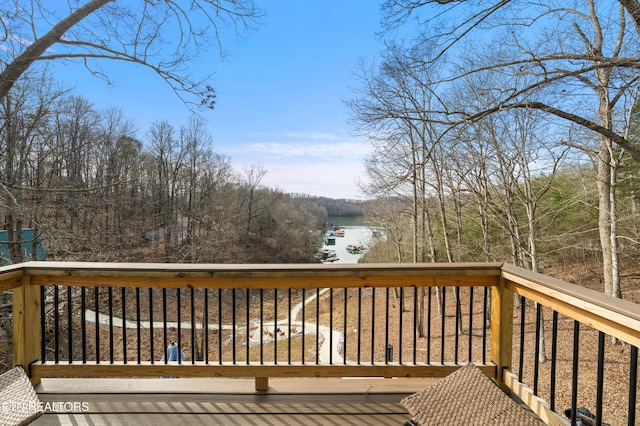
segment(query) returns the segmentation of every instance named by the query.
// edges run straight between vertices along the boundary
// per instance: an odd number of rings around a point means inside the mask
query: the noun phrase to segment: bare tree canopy
[[[483,108],[445,109],[451,124],[474,122],[494,113],[515,108],[536,109],[563,120],[589,129],[621,147],[635,160],[640,162],[640,149],[627,139],[622,131],[624,118],[637,89],[640,75],[640,58],[637,48],[640,38],[640,3],[636,0],[619,0],[614,2],[582,1],[556,1],[542,2],[522,0],[466,1],[440,0],[386,0],[382,5],[385,31],[390,31],[413,18],[421,28],[415,42],[432,48],[434,54],[421,65],[445,68],[443,81],[455,82],[475,74],[495,73],[510,79],[508,86],[488,87],[493,97],[492,104]],[[545,95],[534,102],[530,98],[533,93]]]
[[[440,76],[436,81],[422,82],[437,95],[432,103],[402,110],[378,108],[374,111],[380,119],[414,119],[419,111],[443,128],[441,139],[447,135],[460,136],[468,129],[481,128],[486,132],[497,119],[523,111],[544,121],[547,141],[578,149],[596,163],[598,204],[598,227],[601,249],[604,293],[621,298],[619,273],[617,201],[618,170],[619,162],[627,156],[640,164],[640,145],[628,132],[632,107],[637,104],[640,87],[640,2],[635,0],[600,1],[596,0],[433,0],[384,0],[382,6],[384,31],[389,35],[411,20],[418,29],[410,41],[415,50],[422,53],[408,61],[405,69],[414,74],[420,69],[437,69]],[[515,121],[507,130],[506,137],[524,130]],[[528,215],[533,217],[535,203],[527,203]],[[478,145],[478,137],[474,137],[469,143]]]
[[[0,5],[0,60],[2,67],[0,78],[0,100],[5,97],[18,79],[37,61],[80,59],[89,72],[110,83],[113,77],[101,71],[100,61],[104,59],[122,61],[147,67],[167,82],[183,101],[213,107],[216,93],[207,82],[212,72],[208,71],[202,75],[192,75],[186,65],[204,53],[210,46],[217,46],[222,54],[221,40],[229,29],[237,36],[242,31],[252,29],[262,15],[251,0],[199,0],[186,3],[172,0],[149,0],[129,1],[101,0],[58,2],[35,0],[1,0]],[[191,95],[196,95],[197,101],[192,100]]]

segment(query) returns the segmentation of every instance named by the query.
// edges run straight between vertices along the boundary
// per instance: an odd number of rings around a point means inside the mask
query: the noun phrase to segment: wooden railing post
[[[269,386],[269,378],[267,377],[255,377],[255,390],[258,391],[263,392],[268,390]]]
[[[21,281],[22,285],[13,290],[13,366],[21,365],[28,374],[29,372],[29,365],[34,361],[39,360],[41,352],[40,325],[41,324],[40,311],[41,300],[39,287],[30,285],[30,277],[24,274]],[[34,385],[39,383],[39,378],[31,378]]]
[[[504,368],[511,368],[512,356],[513,316],[513,292],[505,287],[505,279],[501,277],[498,286],[492,287],[491,300],[491,329],[490,358],[497,366],[496,378],[497,382],[504,391],[508,388],[504,385],[503,372]]]

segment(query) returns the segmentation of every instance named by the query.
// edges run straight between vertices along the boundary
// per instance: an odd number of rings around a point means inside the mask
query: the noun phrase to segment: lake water
[[[365,221],[364,223],[362,216],[328,216],[328,224],[336,224],[342,226],[366,227]]]
[[[362,256],[362,254],[357,254],[349,253],[346,249],[349,244],[361,243],[368,247],[369,247],[372,237],[372,233],[370,228],[363,226],[340,226],[345,232],[344,237],[336,237],[336,245],[323,245],[323,249],[335,250],[339,260],[332,263],[347,264],[352,264],[357,263]]]

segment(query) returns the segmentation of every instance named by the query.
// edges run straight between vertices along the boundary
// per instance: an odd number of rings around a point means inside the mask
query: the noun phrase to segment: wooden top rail
[[[507,289],[633,345],[640,347],[640,305],[606,296],[601,293],[507,264],[497,263],[387,264],[351,264],[347,265],[303,264],[168,264],[134,263],[48,262],[28,262],[0,268],[0,291],[21,286],[22,277],[28,277],[27,283],[32,286],[103,286],[157,288],[346,288],[371,287],[452,286],[499,286],[502,278]]]
[[[9,265],[0,267],[0,291],[4,291],[19,287],[21,286],[21,279],[24,274],[22,264],[16,264],[14,265]]]
[[[502,272],[507,288],[517,294],[551,308],[560,313],[624,341],[640,348],[640,305],[629,301],[614,298],[599,292],[511,265],[503,265]]]
[[[394,264],[361,264],[339,265],[311,264],[270,264],[260,265],[182,264],[47,262],[28,262],[21,264],[24,274],[30,277],[30,285],[45,285],[106,286],[154,288],[321,288],[374,287],[439,286],[494,286],[499,284],[501,263]]]

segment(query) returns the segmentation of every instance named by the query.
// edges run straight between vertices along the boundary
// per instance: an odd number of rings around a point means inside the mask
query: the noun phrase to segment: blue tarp
[[[172,342],[168,348],[167,346],[167,361],[170,362],[178,362],[178,354],[180,354],[182,362],[186,358],[186,354],[182,351],[179,349],[178,345],[174,342]],[[163,363],[165,359],[164,355],[161,360]]]
[[[32,258],[33,245],[35,237],[34,229],[26,228],[21,231],[22,250],[24,259],[31,260]],[[5,265],[13,263],[8,243],[8,236],[6,230],[0,230],[0,264]],[[41,241],[37,241],[36,248],[36,260],[45,260],[46,254],[43,245]]]

